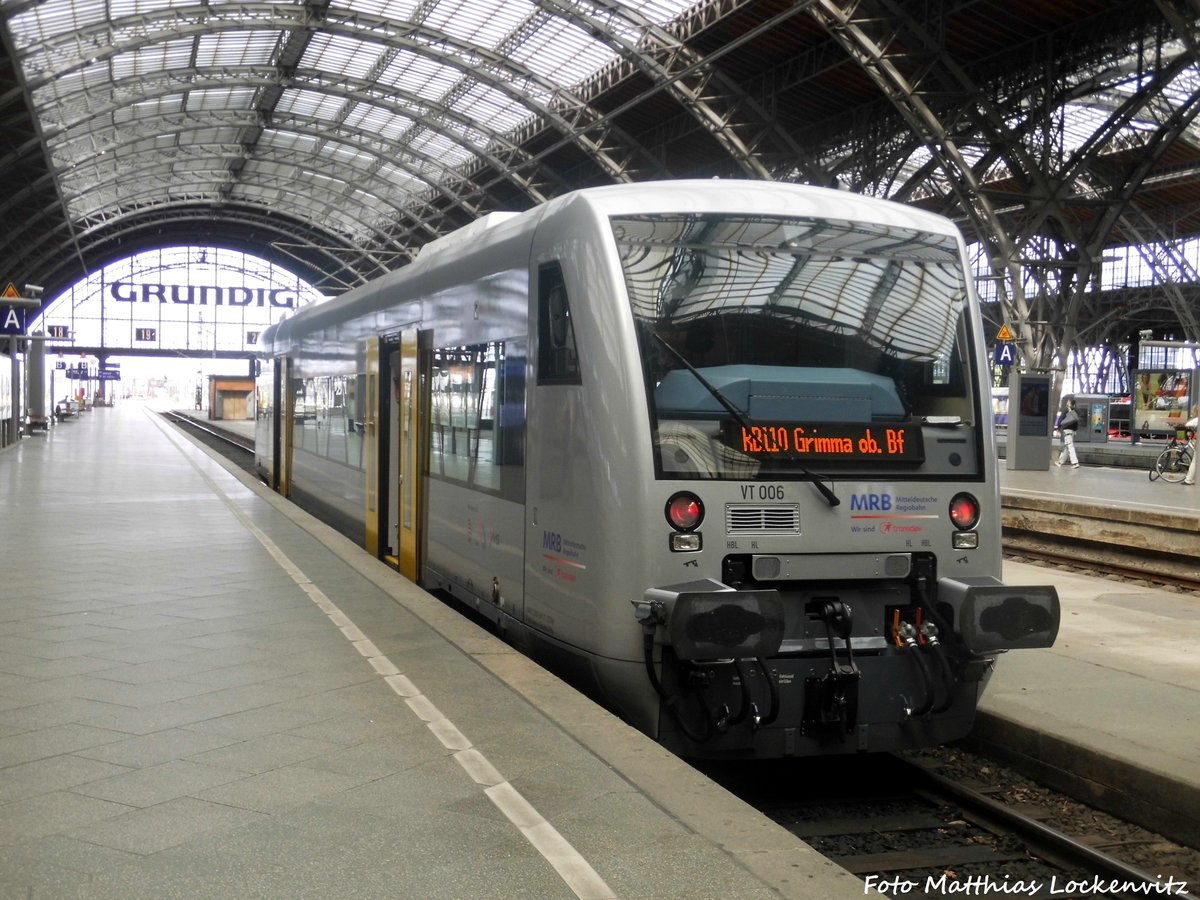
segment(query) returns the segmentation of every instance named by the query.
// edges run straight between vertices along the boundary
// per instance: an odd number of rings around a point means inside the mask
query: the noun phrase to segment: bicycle
[[[1172,483],[1182,482],[1185,478],[1195,453],[1195,436],[1193,431],[1186,441],[1174,436],[1165,450],[1161,452],[1150,469],[1149,478],[1152,481],[1160,477],[1165,481]]]

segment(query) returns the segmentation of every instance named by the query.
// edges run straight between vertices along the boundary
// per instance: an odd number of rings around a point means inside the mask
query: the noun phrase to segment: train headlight
[[[696,552],[702,549],[701,534],[696,532],[675,532],[670,535],[670,546],[672,551],[679,552]]]
[[[974,496],[968,493],[959,493],[952,498],[949,507],[949,514],[951,521],[956,528],[962,531],[970,530],[978,523],[980,515],[980,504]]]
[[[691,532],[698,528],[703,520],[704,514],[703,504],[697,496],[689,492],[684,491],[675,494],[668,500],[665,511],[668,522],[678,532]]]

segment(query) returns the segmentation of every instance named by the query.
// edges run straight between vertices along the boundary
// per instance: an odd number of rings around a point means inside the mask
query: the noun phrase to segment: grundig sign
[[[202,285],[135,284],[124,282],[114,282],[109,287],[109,295],[114,300],[130,303],[151,303],[208,306],[294,308],[296,304],[296,291],[292,289],[229,287]]]

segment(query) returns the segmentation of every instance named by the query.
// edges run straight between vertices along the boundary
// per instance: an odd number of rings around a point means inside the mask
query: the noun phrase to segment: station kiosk
[[[1006,448],[1006,467],[1010,470],[1049,470],[1051,451],[1051,436],[1054,420],[1051,404],[1051,378],[1049,374],[1022,372],[1015,370],[1010,374],[1008,421]]]

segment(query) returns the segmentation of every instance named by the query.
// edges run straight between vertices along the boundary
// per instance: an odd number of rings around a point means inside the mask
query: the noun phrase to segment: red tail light
[[[704,515],[704,508],[700,498],[689,492],[679,492],[669,499],[666,506],[666,517],[671,526],[679,531],[690,531],[696,529],[702,522]]]
[[[949,509],[949,515],[952,522],[958,530],[967,530],[973,528],[978,522],[980,514],[980,506],[978,501],[974,496],[967,493],[961,493],[954,496],[950,502]]]

